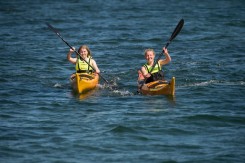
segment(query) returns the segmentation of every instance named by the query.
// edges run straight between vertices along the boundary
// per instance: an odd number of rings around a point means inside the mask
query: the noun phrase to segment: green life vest
[[[161,66],[159,65],[159,63],[156,64],[153,70],[152,70],[152,66],[150,66],[147,64],[144,65],[145,68],[145,67],[149,74],[151,72],[151,74],[156,73],[158,72],[161,71]],[[152,71],[151,70],[152,70]]]
[[[80,55],[77,60],[75,68],[77,73],[92,73],[92,69],[93,70],[84,60],[80,58]],[[88,62],[91,66],[91,57],[89,57],[89,60]]]

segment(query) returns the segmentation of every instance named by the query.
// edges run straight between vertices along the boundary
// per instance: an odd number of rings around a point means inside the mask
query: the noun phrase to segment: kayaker
[[[152,67],[154,64],[155,53],[153,49],[146,49],[144,53],[147,63],[143,65],[139,71],[138,72],[138,80],[139,84],[143,84],[143,82],[145,83],[149,83],[153,81],[160,80],[164,80],[164,74],[162,70],[162,66],[168,64],[171,60],[171,58],[168,52],[168,50],[163,47],[163,51],[165,55],[165,59],[160,59],[156,65],[155,66],[153,70],[151,72]]]
[[[100,73],[100,71],[95,61],[92,57],[91,52],[88,46],[86,45],[81,45],[77,52],[81,54],[81,56],[77,55],[76,56],[75,58],[71,56],[72,54],[75,50],[74,46],[73,49],[70,49],[67,55],[67,60],[71,62],[71,63],[76,65],[75,68],[77,73],[86,73],[90,74],[94,71],[93,70],[84,60],[86,60],[94,69],[96,74]]]

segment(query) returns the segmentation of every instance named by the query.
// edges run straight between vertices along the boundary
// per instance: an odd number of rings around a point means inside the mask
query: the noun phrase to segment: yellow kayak
[[[81,73],[78,73],[74,74],[71,78],[71,83],[73,91],[75,91],[77,93],[82,94],[94,89],[95,89],[99,81],[99,75],[92,73],[94,74]]]
[[[152,82],[145,84],[143,84],[143,85],[140,90],[138,91],[144,95],[174,95],[175,93],[175,77],[172,77],[172,78],[171,82],[168,82],[164,80],[160,80]]]

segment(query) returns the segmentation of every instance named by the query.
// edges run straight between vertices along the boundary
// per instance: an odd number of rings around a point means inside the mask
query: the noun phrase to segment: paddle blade
[[[169,40],[170,41],[172,41],[178,34],[181,30],[184,24],[184,19],[181,19],[173,32]]]
[[[51,29],[51,30],[57,34],[58,34],[58,32],[53,26],[48,23],[45,24]]]
[[[181,19],[176,27],[173,32],[171,36],[165,46],[165,48],[167,48],[171,42],[178,34],[181,30],[184,24],[184,19]],[[150,72],[151,73],[154,68],[156,64],[157,62],[158,64],[158,62],[163,54],[164,54],[164,52],[163,50],[154,64],[153,67]]]

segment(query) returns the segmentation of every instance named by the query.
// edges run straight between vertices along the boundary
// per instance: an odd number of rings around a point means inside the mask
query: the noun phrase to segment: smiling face
[[[79,52],[82,56],[83,58],[87,58],[88,54],[88,52],[86,48],[81,48],[79,51]]]
[[[79,48],[79,50],[78,51],[84,59],[88,57],[91,57],[91,52],[89,48],[87,47],[89,46],[83,45]]]
[[[146,59],[148,64],[150,64],[154,63],[155,54],[153,50],[151,49],[147,49],[145,52],[145,59]]]

